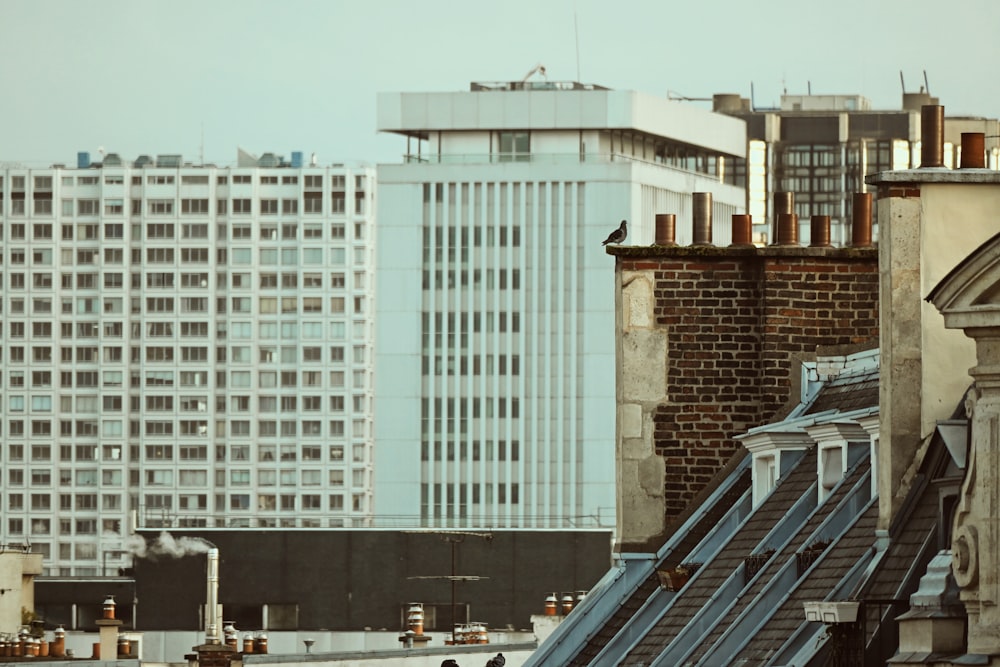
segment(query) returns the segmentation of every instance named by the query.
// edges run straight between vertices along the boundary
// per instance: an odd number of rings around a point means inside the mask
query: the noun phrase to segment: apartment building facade
[[[743,211],[744,192],[739,183],[746,147],[744,122],[665,99],[578,82],[473,83],[465,92],[382,94],[378,100],[378,130],[407,138],[403,164],[379,164],[379,208],[376,412],[375,520],[386,526],[550,528],[611,527],[615,521],[615,373],[613,264],[600,244],[625,218],[629,224],[628,244],[652,244],[657,213],[675,213],[679,242],[690,242],[692,192],[712,193],[716,238],[729,240],[730,214]]]
[[[242,153],[237,167],[192,164],[175,155],[126,161],[111,153],[98,163],[81,153],[75,168],[58,165],[36,170],[9,164],[0,169],[0,216],[2,235],[2,423],[3,515],[0,538],[4,543],[27,543],[43,554],[47,575],[109,575],[130,564],[128,532],[137,528],[227,527],[296,528],[366,525],[371,512],[374,210],[374,169],[303,165],[300,152],[288,162],[269,153],[257,159]]]

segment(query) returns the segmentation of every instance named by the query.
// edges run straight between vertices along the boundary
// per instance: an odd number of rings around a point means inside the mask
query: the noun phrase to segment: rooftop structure
[[[801,239],[810,240],[811,216],[824,215],[831,217],[831,240],[837,244],[848,244],[853,213],[852,193],[871,192],[864,180],[867,175],[885,171],[907,169],[920,166],[922,132],[920,116],[922,105],[939,105],[938,99],[923,91],[903,94],[901,110],[874,110],[869,100],[861,95],[782,95],[779,108],[751,108],[751,101],[738,95],[722,94],[713,96],[713,109],[743,119],[747,122],[747,212],[753,216],[755,242],[764,246],[774,242],[777,216],[783,210],[769,199],[772,192],[791,192],[794,196],[793,213],[798,215]],[[948,118],[944,128],[943,166],[956,167],[961,159],[961,133],[976,132],[985,134],[986,167],[1000,170],[1000,120],[984,118]],[[879,224],[875,217],[875,234],[877,239]]]
[[[629,221],[628,243],[652,243],[654,215],[667,211],[691,216],[694,191],[708,195],[720,237],[744,201],[743,191],[731,184],[745,153],[744,124],[732,118],[642,94],[582,84],[516,83],[492,85],[473,84],[468,92],[382,94],[378,100],[378,130],[407,137],[403,164],[379,164],[379,209],[376,412],[377,438],[375,520],[405,525],[465,527],[488,526],[561,528],[614,525],[615,514],[613,450],[615,414],[614,294],[606,280],[612,269],[599,244],[624,219]]]

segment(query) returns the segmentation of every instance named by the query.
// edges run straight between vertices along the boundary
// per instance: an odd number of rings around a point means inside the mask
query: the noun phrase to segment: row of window
[[[299,181],[299,174],[284,174],[280,176],[273,174],[257,173],[257,181],[263,185],[297,185]],[[96,185],[101,181],[97,175],[62,175],[60,182],[63,187]],[[233,185],[253,184],[253,174],[218,174],[215,180],[218,185],[228,185],[231,181]],[[178,182],[175,173],[150,172],[146,174],[145,181],[147,185],[169,185]],[[210,175],[205,172],[195,174],[180,174],[179,183],[186,185],[206,185],[210,183]],[[54,182],[53,175],[35,175],[32,182],[35,191],[52,191]],[[302,180],[306,189],[322,189],[324,176],[316,174],[304,174]],[[23,192],[26,188],[26,177],[22,175],[12,175],[9,182],[11,192]],[[122,173],[104,172],[102,181],[107,185],[124,185],[124,177]],[[331,187],[335,190],[344,190],[348,179],[344,174],[331,175]],[[365,175],[355,175],[353,184],[357,190],[364,190],[367,179]],[[139,175],[133,175],[130,181],[132,185],[142,185],[144,179]],[[0,174],[0,191],[3,191],[3,176]]]
[[[130,373],[130,386],[136,388],[141,386],[152,387],[208,387],[209,371],[147,370],[144,375],[146,381],[138,370]],[[98,371],[59,371],[59,385],[64,388],[86,388],[99,386]],[[118,370],[105,370],[100,372],[100,386],[119,388],[123,386],[125,372]],[[229,386],[236,388],[253,386],[251,371],[233,371],[228,376]],[[302,371],[300,378],[302,386],[322,386],[322,371]],[[50,371],[31,371],[32,386],[49,387],[53,379]],[[277,387],[279,377],[275,371],[259,371],[258,387]],[[345,386],[347,376],[345,371],[329,371],[329,381],[331,388],[341,388]],[[9,371],[9,382],[11,387],[24,387],[24,371]],[[351,375],[352,385],[359,387],[366,386],[365,370],[356,370]],[[219,370],[216,374],[216,388],[225,388],[227,384],[227,373]],[[332,351],[339,348],[331,348],[331,359],[336,362],[343,355],[335,356]],[[290,381],[292,377],[282,375],[282,381]]]
[[[484,496],[487,503],[492,503],[494,496],[499,504],[516,504],[520,502],[520,486],[517,482],[505,483],[492,483],[488,482],[483,484],[447,484],[437,483],[431,484],[421,483],[421,504],[425,511],[432,505],[440,509],[442,504],[453,506],[457,503],[462,506],[467,505],[471,499],[473,505],[482,503]]]
[[[229,281],[233,289],[252,289],[255,283],[262,289],[296,289],[300,287],[308,289],[320,289],[324,287],[324,272],[303,272],[301,275],[297,272],[259,272],[256,282],[250,272],[233,272],[227,282],[227,273],[221,272],[216,274],[218,288],[226,288]],[[124,289],[124,273],[109,271],[99,274],[95,271],[81,271],[74,273],[58,273],[60,288],[64,290],[115,289]],[[178,286],[184,288],[209,289],[209,272],[146,272],[145,288],[150,289],[162,288],[173,289]],[[54,273],[39,271],[30,274],[31,289],[50,289],[54,287]],[[6,275],[8,285],[11,290],[25,289],[29,283],[29,274],[12,271]],[[346,287],[346,273],[333,271],[329,276],[329,288],[342,289]],[[365,272],[359,271],[354,273],[354,289],[365,289]],[[138,290],[143,288],[142,273],[131,273],[131,289]],[[0,272],[0,287],[4,277]]]
[[[280,338],[286,340],[301,338],[310,339],[346,340],[348,322],[328,321],[294,322],[264,321],[257,324],[260,340],[276,340]],[[52,362],[58,354],[66,362],[73,361],[73,348],[67,347],[56,353],[51,346],[36,346],[31,348],[30,358],[37,362]],[[233,323],[228,329],[228,336],[234,340],[251,340],[254,327],[249,323]],[[152,313],[173,313],[171,300],[151,299],[146,311]],[[9,361],[22,363],[29,357],[24,346],[12,345],[7,348]],[[356,338],[365,338],[369,322],[358,320],[351,323],[351,337]],[[207,336],[199,326],[179,327],[183,337],[202,338]],[[96,353],[89,352],[97,348],[78,347],[77,361],[97,361]],[[77,331],[85,330],[88,335],[78,335],[77,338],[96,338],[96,323],[78,323],[90,326],[77,327]],[[12,322],[8,328],[14,330],[10,335],[10,339],[23,339],[25,333],[19,322]],[[105,361],[122,361],[121,353],[112,351],[121,348],[105,347]],[[53,333],[41,326],[36,333],[33,322],[32,333],[34,339],[48,339]],[[148,358],[155,353],[142,354],[139,347],[132,347],[131,360],[137,363],[144,355]],[[248,303],[238,305],[232,312],[251,313]],[[226,350],[223,346],[218,348],[216,354],[218,361],[226,361]],[[277,303],[274,311],[261,309],[259,314],[277,314]],[[282,314],[295,313],[284,302]],[[249,357],[249,353],[240,348],[236,355]],[[217,338],[224,338],[224,330],[217,329]],[[355,306],[364,308],[364,301],[355,301]],[[183,350],[177,357],[185,359]],[[274,361],[261,356],[261,361]],[[191,352],[193,361],[195,356],[198,352]],[[4,349],[0,348],[0,360]],[[172,337],[171,333],[162,336]]]
[[[62,437],[94,437],[121,438],[124,434],[124,420],[100,419],[33,419],[29,420],[7,419],[7,435],[11,437],[23,437],[27,435],[34,437],[47,437],[57,434]],[[324,433],[324,420],[315,419],[289,420],[273,420],[261,419],[256,422],[256,437],[266,438],[287,437],[322,437],[343,438],[346,434],[344,420],[329,420]],[[128,422],[130,436],[165,437],[175,436],[186,437],[209,437],[209,420],[187,419],[147,419],[143,421],[132,420]],[[251,421],[247,420],[234,420],[229,423],[229,435],[233,437],[250,436]],[[365,438],[367,430],[367,422],[363,419],[354,420],[352,434],[356,438]],[[215,437],[224,437],[226,433],[226,421],[215,421]],[[24,406],[7,410],[14,413]],[[8,403],[14,403],[14,399],[24,397],[12,397]],[[58,432],[53,428],[57,420]]]
[[[235,222],[230,225],[220,224],[216,226],[216,241],[233,240],[276,240],[280,237],[284,241],[299,241],[300,225],[296,222],[284,222],[280,224],[263,222],[258,225],[256,237],[252,224]],[[145,239],[177,239],[179,234],[179,239],[197,239],[210,240],[209,223],[148,223],[144,225],[133,223],[130,227],[130,241],[135,242]],[[125,224],[120,222],[107,222],[102,225],[97,223],[60,224],[59,229],[61,241],[84,240],[102,240],[102,228],[104,240],[125,240]],[[307,223],[301,226],[303,240],[324,239],[324,229],[329,229],[329,240],[346,240],[348,225],[343,222],[335,222],[326,227],[320,223]],[[31,228],[31,240],[54,240],[54,226],[50,223],[32,223]],[[12,241],[27,241],[27,225],[23,223],[13,223],[7,226],[6,239]],[[366,236],[366,225],[363,220],[353,223],[353,240],[364,240]],[[0,239],[4,238],[4,227],[0,225]]]
[[[462,249],[462,261],[468,261],[468,248],[499,247],[521,247],[521,227],[511,226],[508,233],[508,226],[490,224],[484,227],[474,226],[471,230],[465,226],[458,227],[428,226],[422,227],[423,251],[423,261],[429,263],[432,251],[436,261],[440,263],[443,258],[444,245],[448,245],[449,261],[454,261],[456,248]]]
[[[60,203],[60,214],[64,217],[124,216],[127,209],[132,216],[159,216],[194,215],[199,216],[254,215],[267,216],[311,214],[345,215],[349,209],[358,216],[366,213],[365,192],[356,191],[353,205],[348,209],[346,193],[334,191],[329,198],[329,209],[324,210],[324,199],[322,193],[306,191],[301,199],[295,198],[216,198],[213,212],[208,198],[160,198],[138,199],[109,198],[104,200],[96,199],[62,199]],[[36,216],[54,216],[54,208],[51,193],[36,193],[32,200],[31,215]],[[6,213],[11,216],[26,216],[28,212],[25,199],[13,193]],[[0,197],[0,215],[5,201]]]
[[[431,442],[424,440],[421,447],[421,461],[451,461],[458,460],[464,462],[469,460],[476,461],[518,461],[520,457],[520,443],[516,440],[509,441],[500,440],[495,443],[491,439],[484,442],[477,440],[470,442],[464,441]]]
[[[327,248],[314,247],[310,248],[259,248],[257,255],[259,264],[274,265],[321,264],[325,256],[331,265],[345,265],[348,258],[347,249],[335,247]],[[163,247],[165,248],[146,248],[145,261],[153,263],[173,262],[177,256],[185,263],[209,263],[210,248],[183,248]],[[65,247],[60,253],[60,263],[63,267],[80,266],[95,266],[101,263],[102,254],[99,249],[93,248],[73,250]],[[125,265],[125,248],[104,248],[103,263],[107,265]],[[53,266],[53,254],[51,249],[37,249],[32,251],[32,265],[37,266]],[[22,248],[10,248],[8,262],[13,267],[26,265],[27,251]],[[253,248],[235,248],[233,252],[234,264],[252,264]],[[368,249],[363,247],[353,248],[352,258],[355,264],[364,265],[368,258]],[[130,263],[137,267],[142,265],[144,259],[142,249],[133,247],[130,254]],[[224,265],[229,261],[229,250],[223,248],[216,251],[217,264]],[[64,289],[72,286],[65,284],[69,274],[63,273],[61,279]],[[220,287],[225,287],[225,273],[219,273]],[[0,265],[4,258],[0,254]]]
[[[257,497],[256,511],[279,510],[317,510],[344,511],[343,494],[330,494],[327,506],[323,507],[321,494],[239,494],[230,494],[227,508],[224,494],[215,494],[217,509],[251,510],[249,501],[252,495]],[[7,498],[7,510],[13,512],[30,511],[50,511],[54,509],[76,511],[96,511],[98,507],[98,494],[58,494],[58,506],[53,502],[55,493],[33,493],[28,496],[29,504],[26,508],[24,493],[8,493]],[[145,510],[195,510],[208,511],[208,494],[178,494],[176,498],[173,494],[151,494],[144,495]],[[92,534],[91,529],[96,530],[96,519],[81,519],[73,519],[75,529],[72,534]],[[121,510],[121,496],[114,494],[101,494],[102,510]],[[38,530],[51,530],[51,523],[38,523]],[[32,522],[50,522],[47,518],[32,518]],[[121,529],[113,526],[114,533]],[[59,534],[70,534],[61,530]],[[363,498],[365,494],[356,494]]]
[[[177,452],[181,461],[207,461],[210,450],[207,444],[182,444],[175,446],[171,444],[129,445],[126,451],[121,444],[83,444],[67,445],[58,445],[59,460],[65,462],[74,461],[97,461],[100,453],[100,460],[108,464],[123,461],[123,454],[127,451],[131,461],[139,461],[142,454],[149,461],[173,461]],[[341,443],[322,445],[313,443],[282,444],[278,450],[272,445],[263,445],[258,450],[258,460],[307,461],[323,461],[323,452],[327,451],[329,462],[337,463],[345,461],[345,445]],[[251,446],[247,444],[215,445],[215,458],[216,462],[251,460]],[[55,447],[49,444],[31,444],[30,449],[31,461],[51,462]],[[20,444],[10,444],[6,446],[8,460],[12,462],[24,461],[25,446]],[[352,462],[365,463],[368,459],[368,449],[365,444],[357,443],[352,446]],[[139,483],[138,477],[129,482],[134,485]]]
[[[520,269],[514,269],[486,269],[439,270],[431,271],[426,269],[422,271],[422,290],[427,290],[447,288],[454,289],[458,286],[465,287],[471,285],[477,289],[484,284],[483,278],[485,273],[485,288],[491,291],[497,289],[503,290],[510,289],[517,290],[521,288]]]
[[[110,469],[99,471],[94,469],[82,470],[61,470],[55,473],[50,469],[32,469],[29,480],[31,487],[51,487],[55,481],[59,487],[83,486],[124,487],[124,475],[122,470]],[[256,481],[259,486],[321,486],[325,476],[330,487],[344,487],[346,478],[344,469],[324,470],[285,470],[264,469],[256,471]],[[207,488],[210,484],[210,470],[182,469],[178,470],[162,469],[161,470],[129,471],[129,485],[138,486],[141,480],[145,486],[169,486]],[[247,469],[228,470],[216,470],[213,477],[215,487],[238,486],[251,486],[254,471]],[[8,472],[7,487],[25,487],[25,471],[11,468]],[[368,481],[368,471],[362,468],[351,471],[351,483],[354,488],[365,488]]]

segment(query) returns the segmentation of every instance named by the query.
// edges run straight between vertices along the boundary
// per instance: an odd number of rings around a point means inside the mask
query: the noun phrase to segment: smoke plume
[[[212,543],[202,538],[184,536],[176,538],[164,531],[154,540],[148,541],[140,535],[132,535],[126,542],[126,547],[133,556],[153,560],[161,558],[180,558],[186,556],[206,553],[215,546]]]

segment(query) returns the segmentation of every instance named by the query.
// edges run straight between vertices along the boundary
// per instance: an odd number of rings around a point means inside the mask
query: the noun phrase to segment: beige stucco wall
[[[926,435],[932,431],[937,420],[950,417],[963,393],[972,381],[967,371],[976,363],[975,343],[960,331],[945,329],[943,319],[934,306],[924,299],[944,277],[972,252],[1000,230],[1000,185],[928,184],[921,188],[923,215],[923,235],[921,283],[924,361],[921,434]]]
[[[922,442],[932,433],[938,420],[950,418],[972,380],[967,370],[975,364],[975,346],[961,331],[945,330],[943,318],[924,297],[964,258],[1000,229],[996,222],[996,213],[1000,208],[1000,187],[996,184],[955,182],[961,176],[949,171],[947,183],[939,170],[893,172],[893,178],[911,177],[906,196],[881,195],[878,204],[880,232],[881,365],[882,369],[880,446],[879,451],[880,529],[887,529],[906,492],[920,458]]]

